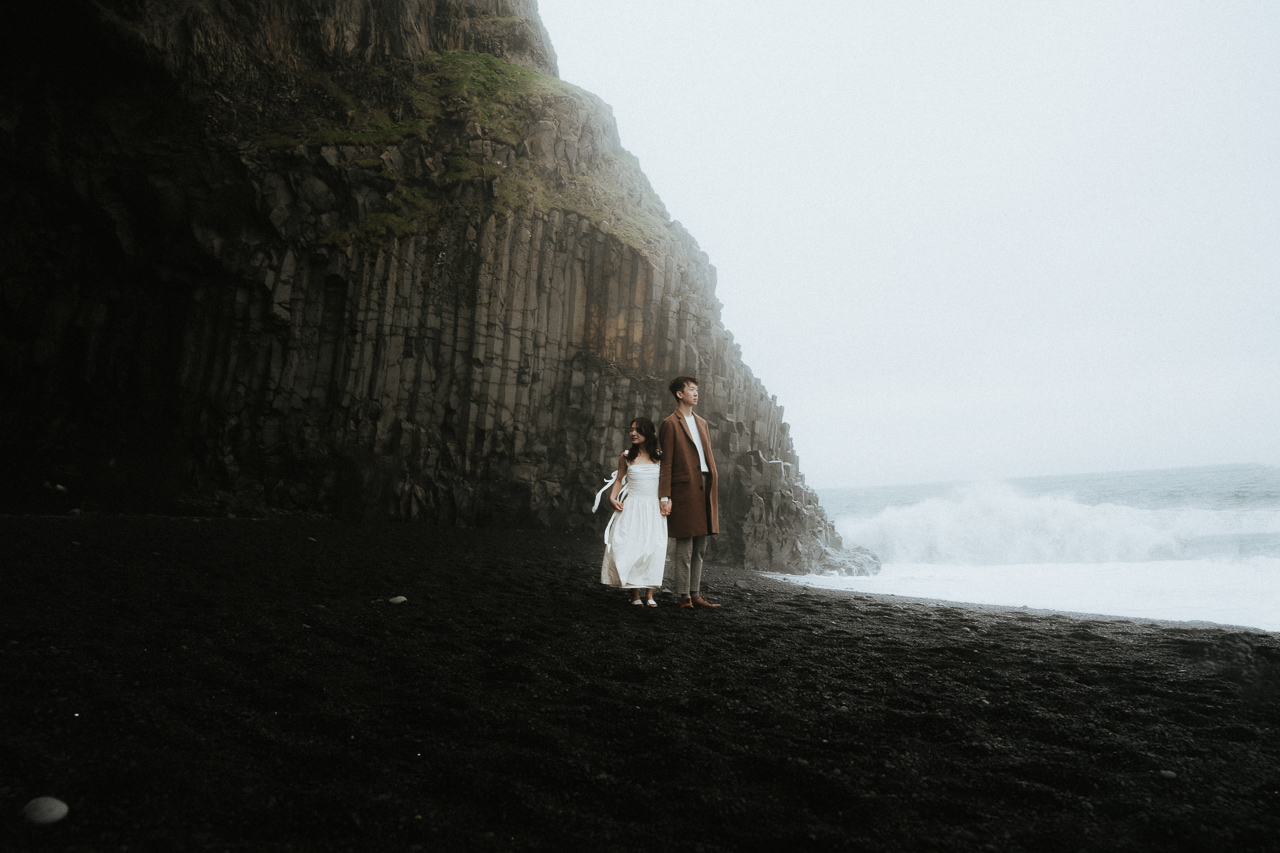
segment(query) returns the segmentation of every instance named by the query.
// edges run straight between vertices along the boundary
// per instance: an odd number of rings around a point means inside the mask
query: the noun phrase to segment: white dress
[[[604,541],[606,546],[601,571],[601,583],[621,588],[658,588],[662,584],[668,540],[666,519],[661,515],[658,491],[660,466],[656,464],[632,464],[626,469],[623,512],[615,512],[605,532]]]

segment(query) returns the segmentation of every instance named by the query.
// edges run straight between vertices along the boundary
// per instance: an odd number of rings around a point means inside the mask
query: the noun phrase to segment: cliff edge
[[[531,0],[372,0],[100,1],[27,9],[22,42],[9,45],[0,111],[0,201],[25,215],[5,231],[0,261],[6,319],[0,327],[7,398],[8,505],[139,505],[197,500],[224,512],[266,507],[463,524],[527,524],[574,529],[594,524],[589,508],[635,414],[661,418],[672,408],[665,381],[680,372],[697,375],[721,473],[722,532],[712,556],[778,572],[874,564],[832,560],[840,539],[801,476],[782,409],[752,374],[720,318],[715,269],[690,235],[670,218],[633,157],[622,148],[610,109],[596,97],[557,78],[555,54]]]

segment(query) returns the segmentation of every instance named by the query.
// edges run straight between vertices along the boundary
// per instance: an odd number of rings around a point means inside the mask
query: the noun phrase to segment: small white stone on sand
[[[24,816],[34,824],[45,825],[58,822],[68,814],[69,808],[67,804],[53,797],[43,796],[34,799],[27,803],[23,811]]]
[[[1173,771],[1169,770],[1161,770],[1160,775],[1165,778],[1170,779],[1176,778],[1177,774]]]
[[[395,604],[405,603],[408,599],[404,596],[395,596],[397,597],[390,598],[388,602]]]

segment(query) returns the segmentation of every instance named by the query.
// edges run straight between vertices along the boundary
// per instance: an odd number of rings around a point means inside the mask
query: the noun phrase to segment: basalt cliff
[[[556,56],[530,0],[102,0],[31,5],[7,32],[0,106],[0,196],[6,221],[0,255],[5,502],[9,509],[196,505],[221,512],[312,511],[468,525],[591,527],[591,502],[637,413],[659,419],[672,408],[665,381],[680,372],[698,376],[721,473],[721,529],[712,556],[758,568],[798,572],[851,561],[800,472],[782,409],[751,373],[720,317],[715,270],[689,234],[670,218],[633,157],[623,149],[608,105],[557,77]]]

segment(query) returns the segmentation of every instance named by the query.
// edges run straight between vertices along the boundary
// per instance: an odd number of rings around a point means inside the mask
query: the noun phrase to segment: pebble
[[[66,816],[69,810],[67,804],[53,797],[43,796],[34,799],[27,803],[23,810],[24,816],[34,824],[45,825],[58,822]]]
[[[404,596],[396,596],[387,600],[391,603],[396,604],[405,603],[408,599]]]
[[[1169,770],[1161,770],[1160,775],[1165,778],[1170,779],[1176,778],[1177,774],[1173,771]]]
[[[748,583],[744,579],[740,579],[734,582],[736,586],[743,589],[748,589],[749,587]]]

